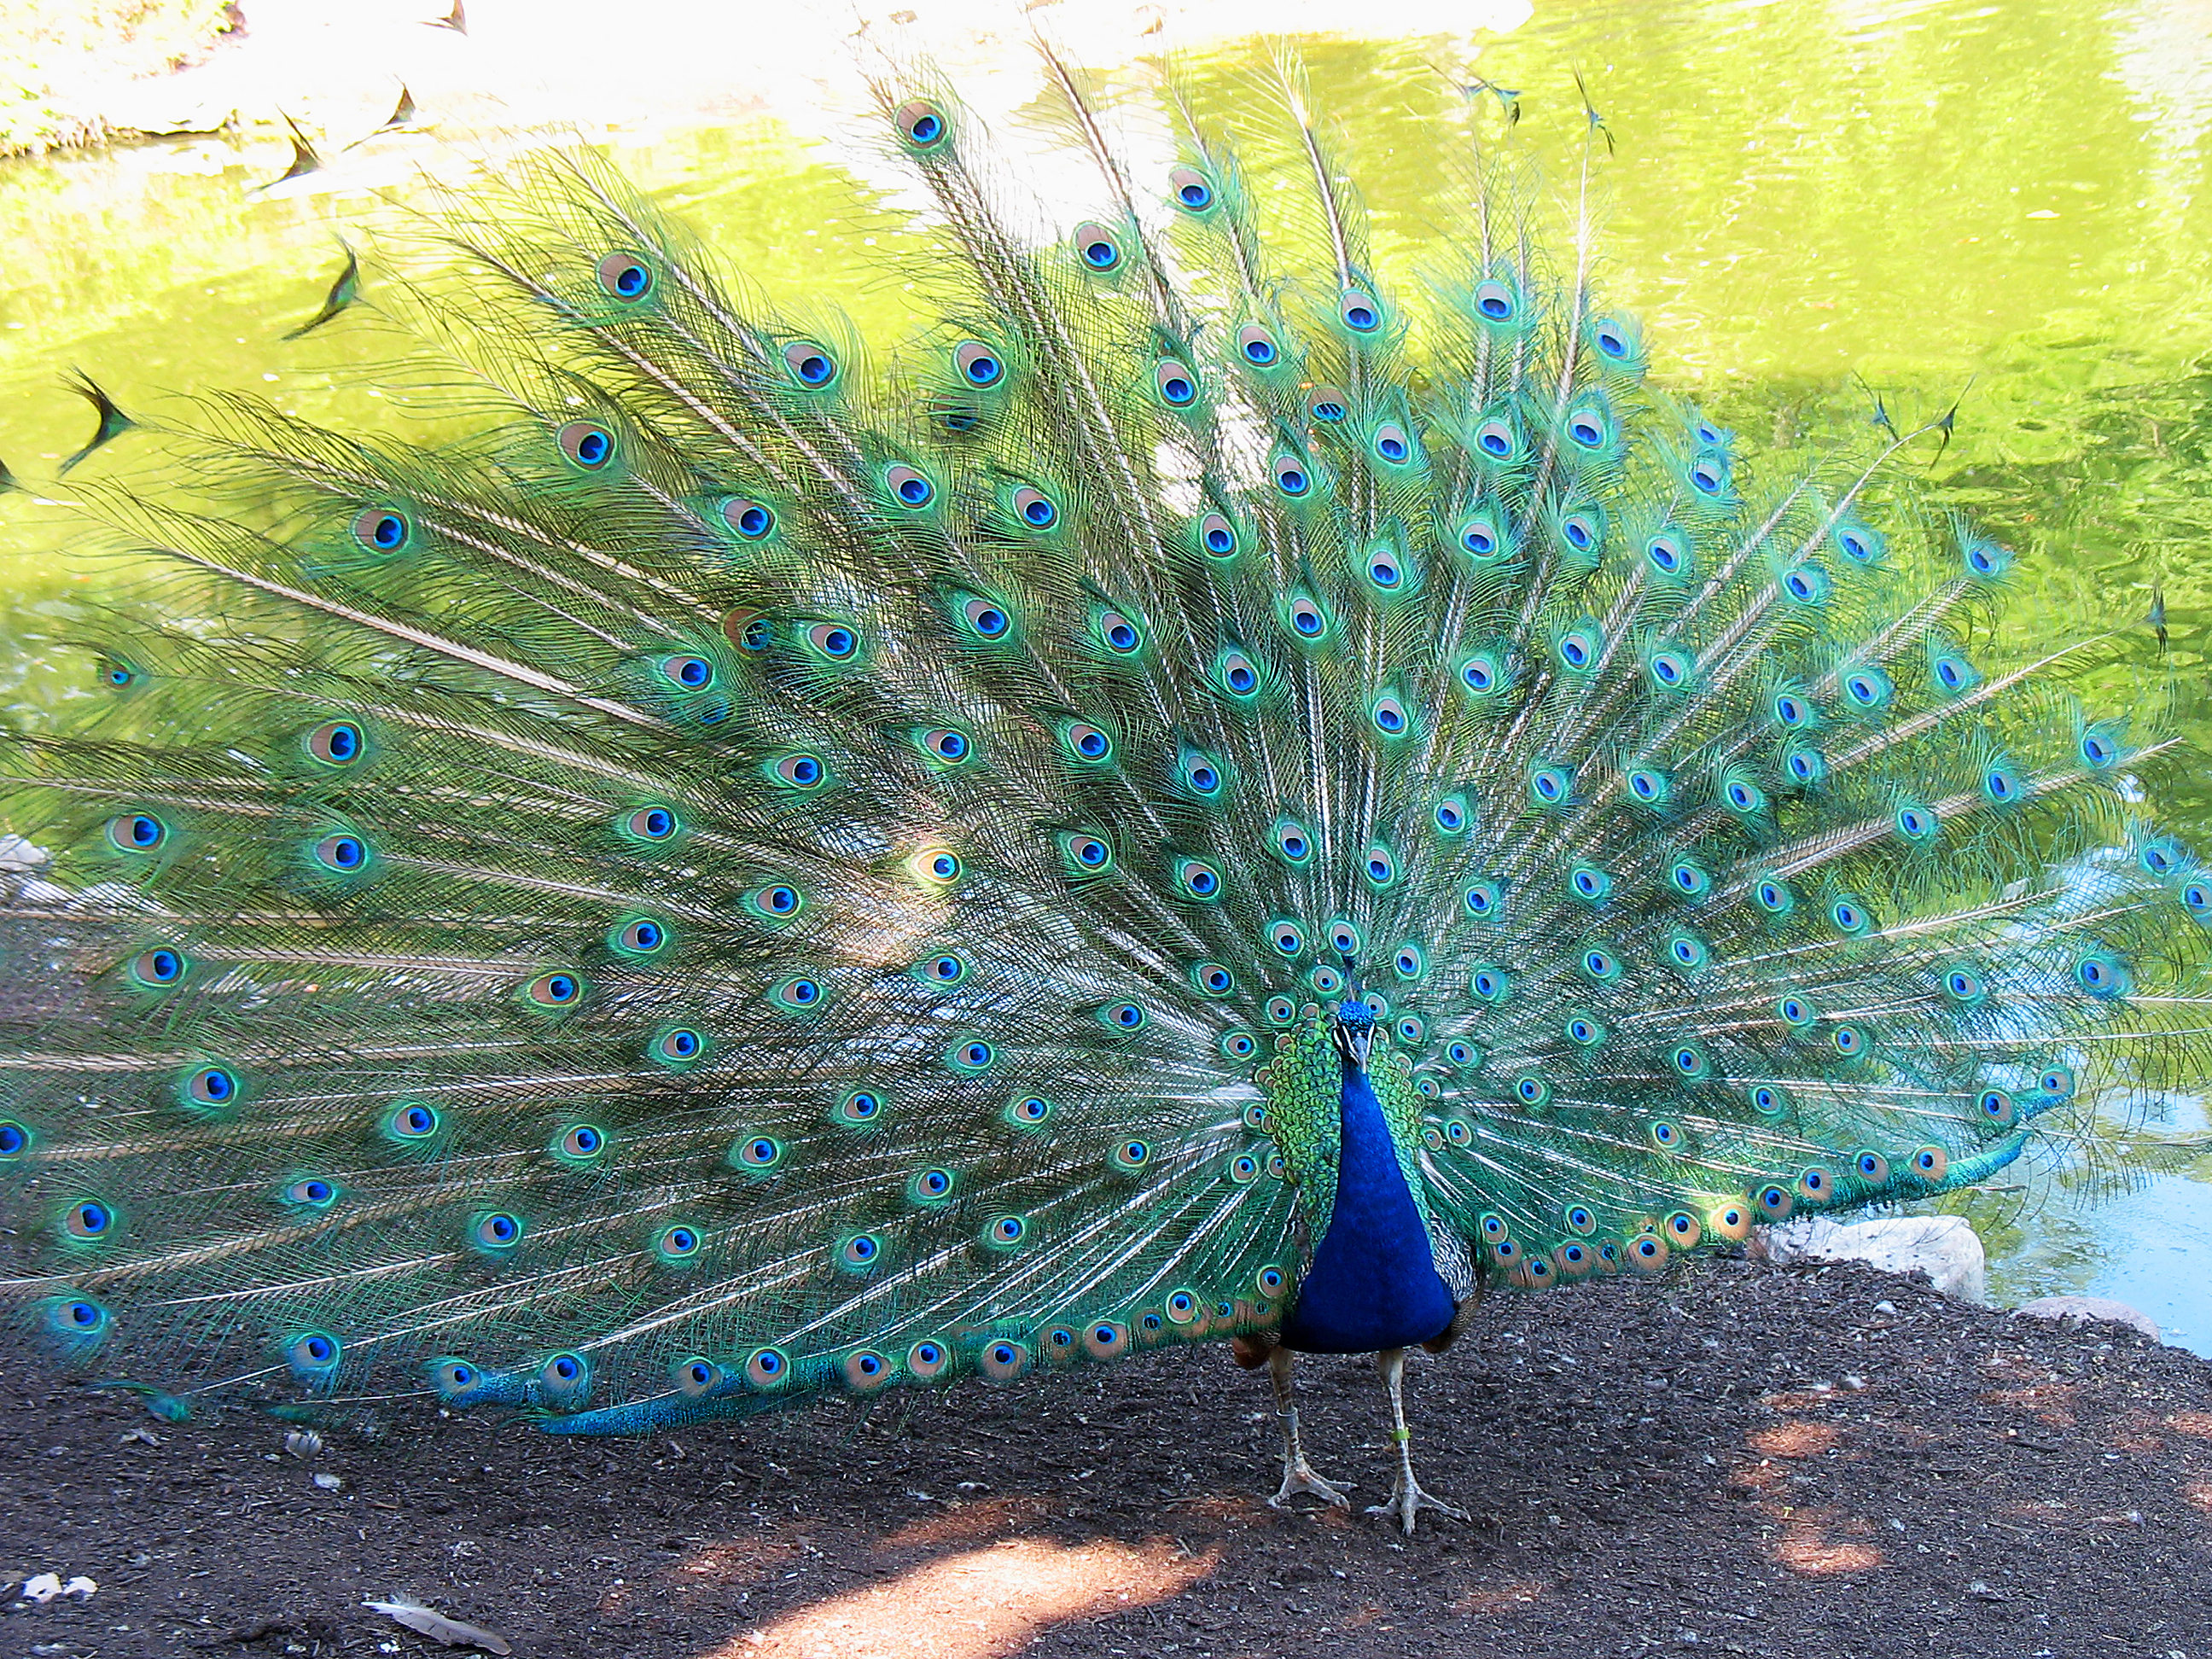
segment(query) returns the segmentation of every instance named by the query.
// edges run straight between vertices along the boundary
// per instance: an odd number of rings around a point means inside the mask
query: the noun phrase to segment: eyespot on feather
[[[555,434],[556,444],[570,462],[586,471],[597,471],[604,469],[616,458],[617,446],[613,434],[605,428],[587,421],[573,421],[558,427]]]
[[[356,514],[351,524],[352,534],[365,550],[380,554],[392,554],[404,550],[413,538],[413,526],[407,514],[397,507],[383,505],[370,505]]]
[[[626,252],[614,252],[602,257],[594,270],[599,284],[610,297],[629,304],[642,301],[651,294],[654,284],[653,271],[638,255]]]
[[[901,106],[893,114],[893,125],[907,149],[924,155],[945,147],[951,130],[941,109],[929,100],[915,99]]]

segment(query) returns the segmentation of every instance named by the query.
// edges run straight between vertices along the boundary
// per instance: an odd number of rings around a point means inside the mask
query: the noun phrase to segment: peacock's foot
[[[1453,1519],[1466,1522],[1473,1519],[1468,1511],[1425,1492],[1410,1477],[1401,1477],[1385,1504],[1368,1507],[1366,1514],[1397,1516],[1404,1533],[1410,1536],[1415,1532],[1415,1515],[1421,1510],[1430,1510]]]
[[[1279,1491],[1267,1500],[1270,1506],[1280,1509],[1288,1507],[1291,1499],[1300,1494],[1311,1494],[1333,1505],[1349,1510],[1351,1502],[1346,1492],[1319,1477],[1304,1460],[1300,1460],[1286,1468]]]

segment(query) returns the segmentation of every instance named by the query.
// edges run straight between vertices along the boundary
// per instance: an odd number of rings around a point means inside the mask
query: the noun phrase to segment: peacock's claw
[[[1311,1494],[1334,1506],[1349,1509],[1351,1501],[1346,1490],[1319,1477],[1302,1459],[1295,1465],[1286,1468],[1279,1491],[1267,1500],[1270,1506],[1279,1509],[1287,1508],[1291,1498],[1300,1494]]]
[[[1415,1482],[1401,1480],[1384,1504],[1368,1507],[1366,1514],[1398,1516],[1404,1533],[1410,1536],[1415,1532],[1415,1516],[1420,1510],[1431,1510],[1452,1519],[1468,1522],[1472,1518],[1468,1511],[1426,1492]]]

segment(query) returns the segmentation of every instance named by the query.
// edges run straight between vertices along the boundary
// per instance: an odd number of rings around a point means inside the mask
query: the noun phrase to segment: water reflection
[[[1579,67],[1619,147],[1601,168],[1607,285],[1647,319],[1660,380],[1697,392],[1723,421],[1789,450],[1866,416],[1876,391],[1901,420],[1959,405],[1956,434],[1928,469],[1929,487],[2027,553],[2020,605],[1994,651],[2023,656],[2090,625],[2118,630],[2127,666],[2170,687],[2189,731],[2200,732],[2212,581],[2212,213],[2205,165],[2212,121],[2212,8],[2203,0],[1890,0],[1622,1],[1545,6],[1506,39],[1304,43],[1317,97],[1346,127],[1385,261],[1405,270],[1462,220],[1464,175],[1437,162],[1436,139],[1470,72],[1520,90],[1525,142],[1552,196],[1567,194],[1585,127],[1571,73]],[[82,363],[135,409],[170,388],[258,388],[311,417],[377,418],[343,379],[391,349],[369,317],[283,345],[278,337],[313,313],[338,261],[335,243],[411,193],[402,167],[365,174],[353,191],[283,197],[252,188],[282,171],[285,155],[201,142],[0,167],[0,230],[14,255],[0,278],[0,457],[36,483],[90,428],[58,374]],[[2185,1269],[2212,1209],[2201,1104],[2177,1096],[2166,1122],[2100,1129],[2101,1153],[1961,1200],[1991,1240],[2002,1297],[2088,1289],[2135,1301],[2212,1352],[2212,1275]],[[848,307],[877,338],[902,334],[917,302],[881,259],[928,248],[856,173],[858,157],[807,147],[770,118],[661,137],[621,158],[764,292]],[[0,499],[0,546],[18,597],[31,601],[66,575],[47,555],[53,516],[15,495]],[[1215,52],[1187,65],[1200,108],[1224,116],[1255,95],[1241,50]],[[2179,828],[2212,841],[2212,787],[2199,779],[2171,801]],[[2162,600],[2164,641],[2146,619]]]

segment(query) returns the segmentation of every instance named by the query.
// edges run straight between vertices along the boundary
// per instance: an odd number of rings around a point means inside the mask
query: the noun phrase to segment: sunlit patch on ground
[[[1513,1612],[1528,1606],[1552,1594],[1551,1584],[1535,1580],[1516,1580],[1469,1589],[1452,1603],[1455,1612],[1473,1615]]]
[[[1796,1459],[1819,1455],[1836,1448],[1842,1442],[1841,1431],[1833,1425],[1817,1422],[1792,1422],[1753,1434],[1747,1443],[1762,1456]]]
[[[1872,1524],[1860,1518],[1838,1519],[1832,1510],[1799,1510],[1793,1515],[1783,1534],[1770,1547],[1773,1559],[1793,1571],[1814,1577],[1863,1573],[1883,1565],[1882,1551],[1863,1540],[1872,1538]]]
[[[1779,1525],[1779,1532],[1769,1534],[1767,1554],[1792,1573],[1811,1577],[1850,1576],[1870,1571],[1884,1565],[1884,1553],[1871,1541],[1875,1529],[1869,1520],[1823,1507],[1808,1507],[1793,1501],[1791,1465],[1813,1460],[1859,1455],[1848,1449],[1844,1428],[1833,1422],[1794,1419],[1747,1435],[1745,1447],[1761,1459],[1758,1464],[1736,1469],[1729,1480],[1737,1491],[1752,1495],[1760,1513]],[[1829,1402],[1827,1390],[1795,1395],[1769,1395],[1763,1403],[1786,1410],[1812,1410]]]
[[[1050,1517],[1054,1507],[1048,1498],[1032,1493],[973,1502],[915,1519],[884,1538],[879,1548],[935,1547],[998,1538],[1020,1528]]]
[[[726,1643],[711,1659],[991,1659],[1016,1651],[1048,1626],[1068,1620],[1124,1611],[1175,1595],[1206,1575],[1218,1558],[1218,1551],[1194,1556],[1163,1540],[1138,1547],[1103,1540],[1073,1547],[1036,1538],[1012,1540],[923,1564],[878,1584],[805,1607]]]

